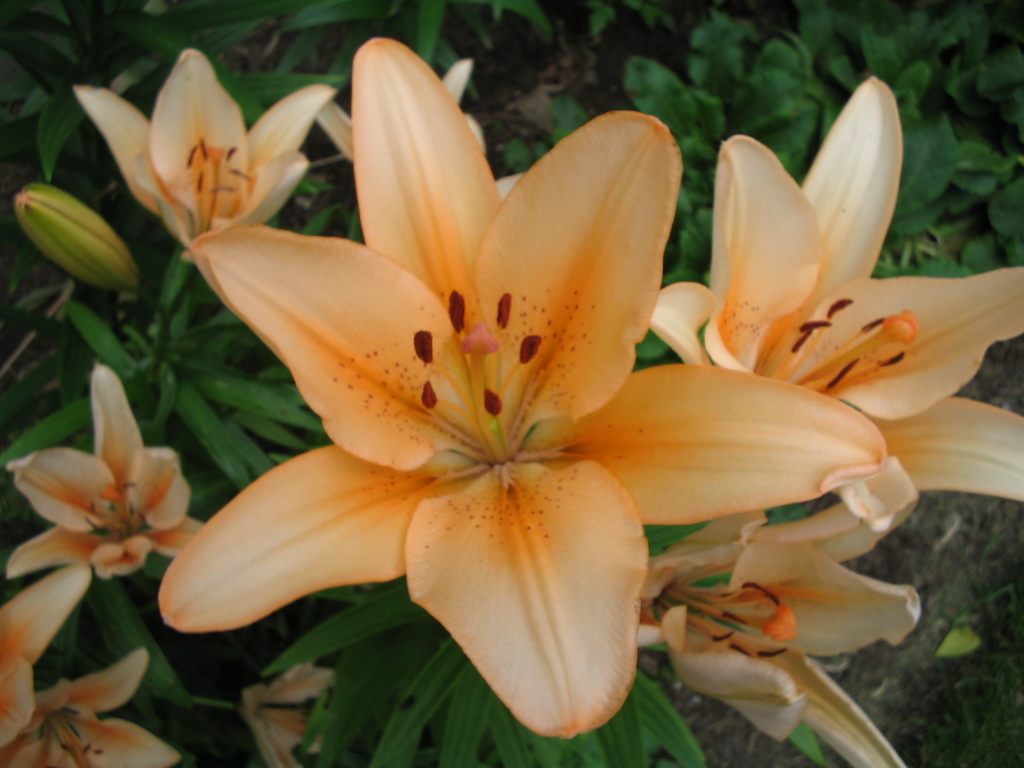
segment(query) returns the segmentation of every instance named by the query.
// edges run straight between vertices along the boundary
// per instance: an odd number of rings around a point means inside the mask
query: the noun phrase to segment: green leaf
[[[34,145],[36,140],[38,124],[40,119],[40,115],[30,115],[12,120],[0,126],[0,158],[7,157]]]
[[[302,88],[316,84],[324,84],[336,88],[344,85],[346,78],[340,75],[327,74],[323,75],[280,73],[250,73],[237,75],[238,79],[253,96],[268,104],[279,100]]]
[[[56,356],[50,356],[38,364],[19,381],[7,389],[0,398],[0,429],[5,428],[9,421],[24,413],[39,394],[44,391],[45,387],[58,376],[58,362]]]
[[[4,27],[19,16],[29,10],[37,4],[37,0],[5,0],[0,10],[0,28]]]
[[[293,385],[274,384],[234,375],[217,369],[186,364],[182,366],[188,381],[205,397],[211,400],[278,421],[295,426],[316,431],[321,428],[321,420],[306,410],[304,402]]]
[[[651,555],[659,554],[673,544],[702,529],[707,523],[703,522],[689,525],[645,525],[645,534],[648,540]]]
[[[801,722],[788,737],[790,742],[816,765],[821,766],[824,768],[827,764],[816,735],[812,729],[805,723]]]
[[[1001,49],[988,56],[981,65],[977,82],[977,89],[980,94],[994,101],[1000,101],[1010,97],[1018,87],[1024,85],[1024,54],[1017,46],[1009,46]]]
[[[443,738],[440,743],[439,768],[461,768],[472,765],[477,758],[480,742],[489,724],[493,722],[491,712],[500,708],[504,710],[504,705],[495,706],[495,697],[476,669],[470,668],[461,676],[450,697]]]
[[[904,164],[896,210],[893,221],[893,227],[902,233],[913,234],[918,230],[910,226],[914,221],[915,215],[941,196],[952,179],[959,154],[957,140],[947,116],[943,116],[935,122],[904,128]]]
[[[422,729],[470,665],[461,649],[450,637],[442,645],[405,691],[399,705],[395,708],[382,736],[370,764],[370,768],[401,768],[412,764]]]
[[[86,601],[96,618],[107,649],[116,660],[139,647],[145,647],[149,653],[150,659],[142,685],[150,690],[152,694],[183,707],[191,707],[191,698],[156,641],[145,626],[120,581],[116,579],[94,579],[86,596]]]
[[[973,653],[982,643],[981,639],[970,626],[963,625],[953,627],[946,635],[935,652],[935,656],[941,658],[954,658]]]
[[[326,25],[368,20],[379,20],[386,19],[391,13],[390,3],[379,0],[349,0],[345,2],[335,2],[327,6],[309,8],[299,13],[281,27],[281,32],[321,27]]]
[[[380,588],[362,604],[344,610],[323,622],[298,639],[269,665],[263,672],[265,676],[284,671],[293,666],[318,659],[392,628],[428,618],[425,610],[410,601],[404,580]]]
[[[85,116],[84,112],[77,101],[69,83],[64,83],[58,88],[41,113],[37,131],[37,143],[45,180],[50,181],[58,158],[67,140],[72,134]]]
[[[175,410],[206,450],[217,465],[239,490],[245,488],[251,479],[245,463],[237,453],[234,440],[226,433],[225,426],[216,413],[191,384],[187,382],[179,382]]]
[[[72,300],[67,303],[66,308],[68,318],[82,337],[103,363],[108,365],[123,379],[129,378],[137,368],[135,362],[118,339],[111,328],[85,305]]]
[[[277,422],[268,418],[256,415],[243,411],[238,411],[230,415],[231,419],[250,432],[268,441],[292,450],[304,452],[310,447],[307,443],[283,427]]]
[[[989,231],[980,237],[972,239],[963,249],[960,256],[962,264],[975,274],[997,269],[1004,265],[999,262],[995,233]]]
[[[417,23],[417,37],[416,50],[419,56],[427,62],[432,63],[445,13],[447,0],[420,0]]]
[[[991,199],[988,206],[988,215],[993,227],[1001,234],[1011,237],[1024,237],[1024,176],[996,192]]]
[[[451,0],[457,3],[473,3],[492,6],[510,10],[531,20],[548,36],[553,34],[551,23],[536,0],[500,0],[500,4],[492,0]]]
[[[632,693],[627,698],[619,712],[614,715],[609,722],[595,732],[607,760],[607,764],[619,768],[647,768],[648,762],[641,735],[639,712],[636,698]]]
[[[582,126],[589,120],[589,116],[583,107],[572,97],[563,95],[553,97],[550,103],[554,130],[552,136],[552,141],[557,142]]]
[[[520,724],[504,704],[499,700],[495,694],[490,693],[492,703],[489,709],[490,717],[490,730],[495,742],[500,762],[503,768],[532,768],[534,763],[529,750],[525,727]]]
[[[168,20],[186,29],[209,29],[255,21],[261,22],[274,17],[293,14],[308,8],[339,4],[338,0],[216,0],[216,2],[193,2],[174,6],[158,18]]]
[[[71,435],[89,426],[91,422],[91,405],[88,398],[80,398],[40,421],[14,441],[0,456],[0,466],[4,466],[10,461],[20,458],[34,451],[53,446],[61,442]]]
[[[648,734],[676,760],[682,768],[704,768],[706,764],[704,755],[700,746],[686,722],[665,695],[660,685],[642,672],[638,672],[631,697],[635,699],[643,732]]]

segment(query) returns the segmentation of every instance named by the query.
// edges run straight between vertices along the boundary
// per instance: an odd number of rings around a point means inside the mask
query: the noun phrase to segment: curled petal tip
[[[883,470],[885,465],[884,461],[872,464],[865,464],[843,467],[834,470],[826,475],[821,482],[819,491],[823,494],[830,492],[845,484],[867,479],[877,474]]]

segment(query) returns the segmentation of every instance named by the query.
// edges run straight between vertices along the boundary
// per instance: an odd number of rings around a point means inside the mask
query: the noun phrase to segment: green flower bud
[[[26,186],[15,198],[15,211],[18,222],[25,233],[44,254],[80,281],[100,288],[125,291],[138,289],[139,271],[127,245],[100,215],[67,192],[46,184],[34,183]]]

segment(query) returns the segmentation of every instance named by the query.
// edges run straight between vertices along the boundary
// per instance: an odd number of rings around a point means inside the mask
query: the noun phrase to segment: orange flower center
[[[87,520],[96,533],[109,536],[117,541],[123,541],[138,532],[142,526],[142,517],[136,513],[127,497],[130,484],[126,484],[124,488],[118,488],[115,484],[111,484],[91,503]]]
[[[253,180],[244,170],[232,166],[237,150],[236,146],[226,150],[209,146],[201,139],[190,151],[187,163],[191,185],[195,195],[194,215],[197,219],[193,222],[197,234],[209,230],[214,218],[232,218],[240,212],[251,191]]]

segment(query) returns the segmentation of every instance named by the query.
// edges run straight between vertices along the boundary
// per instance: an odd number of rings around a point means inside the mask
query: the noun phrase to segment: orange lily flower
[[[598,118],[560,143],[519,182],[501,204],[493,176],[456,103],[427,65],[399,43],[376,39],[357,53],[354,78],[355,173],[367,245],[240,225],[197,240],[196,263],[230,308],[253,327],[290,368],[301,391],[337,445],[301,455],[264,475],[213,518],[168,569],[159,598],[166,622],[184,631],[223,630],[252,622],[290,601],[328,585],[390,580],[407,573],[410,595],[443,623],[517,718],[539,733],[567,736],[601,725],[619,708],[635,676],[637,601],[645,574],[646,545],[641,524],[695,521],[785,499],[808,498],[878,471],[886,458],[879,433],[852,409],[795,387],[723,370],[675,366],[630,373],[657,298],[663,250],[675,208],[681,165],[676,144],[660,122],[631,112]]]
[[[303,664],[292,668],[280,675],[271,684],[257,684],[243,689],[240,714],[250,728],[261,756],[268,768],[303,768],[291,752],[301,743],[308,722],[308,712],[293,706],[317,697],[332,682],[333,670]],[[318,745],[314,744],[310,751],[315,754]]]
[[[72,566],[52,573],[23,590],[0,609],[0,747],[10,743],[29,722],[34,710],[33,681],[32,665],[41,657],[47,646],[84,595],[91,581],[91,572],[86,567]]]
[[[100,364],[93,369],[91,384],[95,455],[67,448],[48,448],[7,464],[7,469],[13,472],[15,485],[28,499],[38,514],[57,525],[17,547],[7,562],[7,578],[66,563],[92,564],[100,578],[128,574],[142,567],[151,550],[172,558],[202,525],[186,515],[191,491],[181,472],[177,454],[169,448],[145,448],[121,382],[112,370]]]
[[[113,718],[99,720],[94,713],[120,708],[131,699],[140,683],[149,661],[148,651],[140,647],[105,670],[71,681],[63,679],[51,688],[36,694],[35,711],[30,721],[13,741],[0,751],[0,763],[8,768],[106,768],[110,766],[131,766],[135,768],[166,768],[180,761],[178,753],[163,742],[133,723]]]
[[[763,731],[782,741],[804,720],[856,768],[905,768],[905,764],[864,713],[807,654],[830,655],[852,651],[881,639],[896,645],[915,626],[920,614],[920,601],[913,587],[891,585],[850,572],[815,545],[825,538],[816,519],[763,528],[766,518],[760,511],[718,519],[652,560],[644,592],[640,643],[667,642],[670,660],[683,682],[693,689],[731,704]]]
[[[1024,483],[988,482],[1009,461],[1020,479],[1024,474],[1024,421],[1012,413],[987,411],[986,428],[1012,437],[1016,452],[985,445],[988,434],[973,426],[971,440],[955,445],[947,438],[984,409],[965,405],[940,405],[975,374],[989,345],[1024,332],[1024,268],[1003,269],[960,280],[912,277],[870,280],[895,205],[902,159],[902,138],[896,101],[887,86],[873,78],[861,85],[834,124],[802,187],[797,185],[770,150],[747,136],[734,137],[721,147],[716,184],[711,290],[690,282],[664,288],[651,326],[689,363],[709,362],[696,333],[709,317],[704,340],[709,357],[720,366],[791,382],[850,403],[876,419],[885,435],[908,434],[899,424],[906,419],[927,419],[933,430],[944,430],[946,461],[935,465],[936,451],[924,438],[889,447],[913,476],[929,470],[927,487],[969,490],[1024,500]],[[963,484],[947,485],[939,478],[959,460],[972,460],[973,475],[953,469]],[[976,455],[979,448],[996,463],[989,466]]]
[[[157,98],[151,124],[137,108],[108,89],[84,85],[74,87],[77,99],[106,140],[132,193],[142,205],[161,216],[170,233],[187,248],[198,234],[238,221],[262,223],[276,213],[305,174],[309,162],[298,150],[322,106],[334,97],[336,90],[324,85],[310,85],[280,100],[262,116],[247,134],[240,108],[218,81],[212,66],[199,50],[189,49],[183,51]]]

